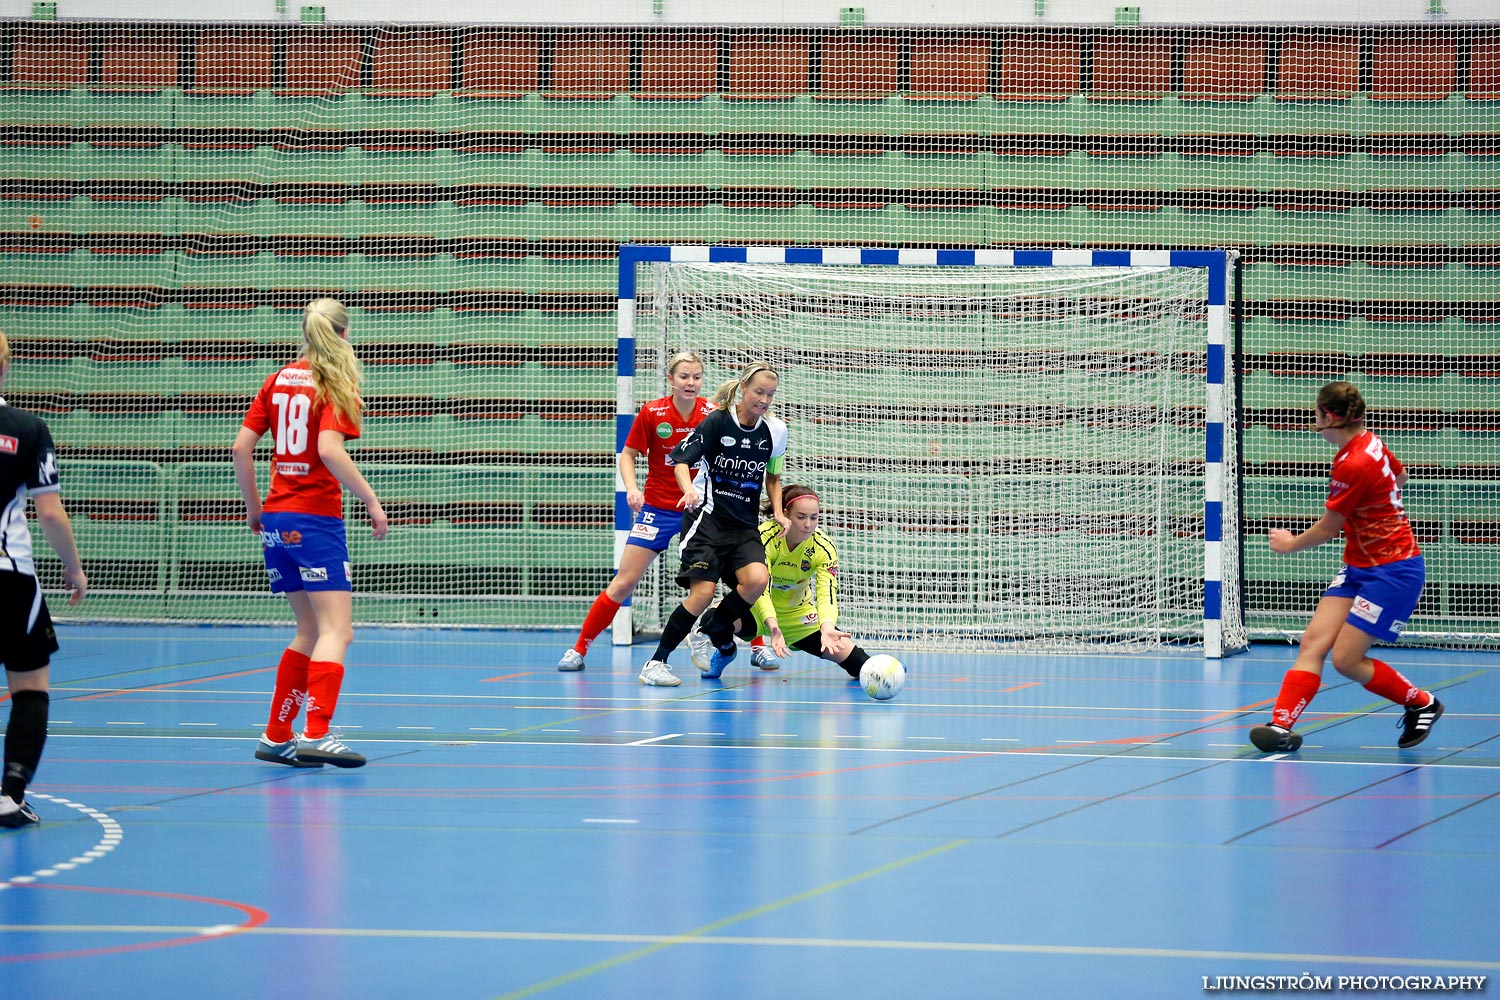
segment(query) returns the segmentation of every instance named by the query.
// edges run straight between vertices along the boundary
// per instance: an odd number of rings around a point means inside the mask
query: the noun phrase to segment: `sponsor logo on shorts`
[[[346,560],[343,564],[344,570],[345,580],[352,583],[353,581],[352,564]]]
[[[710,564],[706,561],[700,560],[689,563],[687,569],[697,571],[705,571],[711,569]]]
[[[326,567],[303,567],[298,571],[303,582],[307,583],[324,582],[328,581],[328,571]]]
[[[282,574],[278,569],[272,568],[268,568],[268,578],[271,583],[276,583],[282,581]]]
[[[0,435],[0,452],[11,454],[15,454],[18,452],[19,442],[17,438],[6,435]]]
[[[1340,587],[1346,582],[1347,570],[1340,570],[1330,582],[1329,587]]]
[[[1378,622],[1384,607],[1373,603],[1363,597],[1356,597],[1351,610],[1351,614],[1365,621],[1372,623]]]
[[[278,530],[262,530],[261,539],[264,547],[271,548],[279,546],[288,548],[300,546],[303,540],[302,532],[295,530],[282,531]]]
[[[630,533],[631,537],[646,540],[655,540],[658,536],[661,528],[655,524],[637,523],[632,528]]]
[[[1395,620],[1391,624],[1391,630],[1393,634],[1398,635],[1404,630],[1407,625],[1407,621]]]
[[[281,475],[296,477],[304,477],[310,474],[310,464],[299,462],[276,462],[274,472]]]

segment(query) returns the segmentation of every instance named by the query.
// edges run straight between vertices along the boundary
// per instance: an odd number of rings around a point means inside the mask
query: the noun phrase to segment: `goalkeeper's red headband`
[[[800,500],[810,498],[820,503],[819,497],[815,492],[809,491],[810,492],[800,493],[785,504],[787,507]]]

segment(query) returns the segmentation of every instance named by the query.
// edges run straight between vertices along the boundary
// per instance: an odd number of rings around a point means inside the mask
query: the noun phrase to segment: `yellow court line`
[[[941,854],[971,842],[964,839],[952,841],[824,885],[733,915],[674,936],[659,938],[647,946],[531,985],[503,995],[495,1000],[520,1000],[654,954],[679,944],[695,943],[718,930],[837,890]]]
[[[1219,950],[904,940],[665,935],[561,932],[403,930],[362,928],[309,928],[261,926],[218,935],[218,930],[195,925],[156,925],[0,924],[0,933],[85,933],[177,936],[214,931],[216,936],[244,935],[362,939],[547,942],[560,943],[652,944],[662,947],[689,945],[912,951],[989,954],[1008,954],[1243,961],[1332,964],[1354,967],[1375,966],[1486,970],[1500,970],[1500,962],[1489,960],[1467,960],[1374,955],[1226,951]]]

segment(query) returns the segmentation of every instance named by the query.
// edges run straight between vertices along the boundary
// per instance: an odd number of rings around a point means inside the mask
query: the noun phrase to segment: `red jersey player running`
[[[1324,660],[1331,651],[1335,670],[1374,693],[1405,707],[1398,747],[1413,748],[1423,741],[1445,709],[1432,693],[1418,688],[1384,662],[1366,654],[1375,640],[1395,642],[1416,607],[1425,581],[1425,565],[1402,506],[1401,490],[1408,478],[1401,463],[1363,423],[1366,406],[1357,388],[1346,381],[1325,385],[1317,396],[1315,429],[1340,451],[1335,456],[1324,515],[1306,531],[1296,535],[1284,529],[1273,529],[1268,537],[1271,549],[1282,554],[1303,551],[1345,534],[1344,566],[1331,581],[1302,636],[1298,656],[1283,680],[1270,723],[1250,729],[1250,741],[1263,752],[1297,751],[1304,740],[1291,729],[1319,689]]]
[[[619,557],[619,567],[613,579],[596,598],[583,623],[574,646],[563,653],[557,668],[561,671],[582,671],[589,644],[608,626],[631,595],[654,558],[667,549],[683,524],[682,495],[672,467],[671,452],[703,419],[713,407],[700,396],[705,367],[697,354],[685,350],[670,357],[666,377],[671,393],[644,405],[633,423],[618,459],[619,473],[625,487],[627,503],[637,517]],[[636,458],[642,454],[647,455],[647,476],[644,493],[636,485]]]
[[[360,767],[367,761],[329,731],[344,675],[343,659],[352,640],[352,574],[343,518],[341,487],[346,487],[365,504],[376,540],[386,537],[389,521],[374,492],[345,449],[345,439],[360,436],[360,366],[347,340],[349,320],[345,306],[329,297],[309,302],[303,317],[303,350],[298,359],[268,376],[251,405],[231,449],[236,478],[246,508],[248,528],[260,537],[272,593],[286,594],[295,615],[296,634],[278,666],[268,726],[254,753],[257,759],[299,767],[321,766]],[[270,429],[274,443],[270,494],[262,505],[256,483],[254,452],[259,439]],[[300,738],[293,733],[292,723],[304,703],[307,717]]]

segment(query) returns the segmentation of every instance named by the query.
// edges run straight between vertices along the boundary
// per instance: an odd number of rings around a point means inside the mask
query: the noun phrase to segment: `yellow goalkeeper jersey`
[[[836,624],[838,619],[838,554],[832,540],[821,531],[815,531],[805,542],[790,550],[776,520],[768,520],[760,525],[761,540],[765,548],[770,581],[767,589],[754,606],[756,617],[762,621],[769,615],[776,617],[784,633],[797,625],[818,627],[825,623]]]

